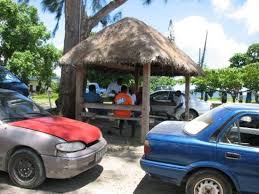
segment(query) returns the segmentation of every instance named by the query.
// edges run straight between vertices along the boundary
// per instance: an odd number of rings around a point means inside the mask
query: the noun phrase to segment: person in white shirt
[[[129,90],[129,94],[133,102],[133,105],[136,105],[136,102],[137,100],[135,92],[133,88],[130,88]]]
[[[184,112],[185,114],[185,98],[183,94],[182,95],[181,91],[176,91],[174,97],[174,102],[176,103],[176,107],[174,111],[175,115],[175,117],[177,120],[181,120],[181,117]]]
[[[108,85],[107,92],[107,93],[109,96],[113,95],[113,96],[117,94],[121,91],[121,87],[123,82],[123,80],[124,79],[120,78],[116,81],[112,82]]]

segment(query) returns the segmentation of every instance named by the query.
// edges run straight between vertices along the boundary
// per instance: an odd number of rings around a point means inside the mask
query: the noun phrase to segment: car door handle
[[[225,152],[225,157],[226,159],[237,160],[241,158],[241,155],[236,153],[228,152],[226,154]]]

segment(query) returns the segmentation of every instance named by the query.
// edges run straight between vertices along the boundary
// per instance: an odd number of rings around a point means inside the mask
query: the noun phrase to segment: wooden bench
[[[83,112],[82,115],[82,117],[93,119],[98,118],[102,119],[117,120],[129,120],[136,121],[140,121],[141,119],[140,117],[136,118],[137,117],[118,117],[111,115],[102,115],[90,112]]]
[[[89,103],[84,103],[84,108],[94,109],[101,110],[99,109],[106,110],[110,110],[111,112],[115,110],[126,110],[136,112],[141,112],[141,106],[131,105],[119,105],[111,104]],[[127,117],[125,118],[119,117],[112,115],[101,115],[96,113],[90,112],[82,112],[81,116],[85,118],[91,119],[95,119],[97,118],[101,119],[116,120],[124,120],[135,121],[140,122],[142,117]],[[158,119],[167,120],[167,117],[165,116],[149,115],[150,119],[151,118],[150,123],[154,123],[154,119]]]

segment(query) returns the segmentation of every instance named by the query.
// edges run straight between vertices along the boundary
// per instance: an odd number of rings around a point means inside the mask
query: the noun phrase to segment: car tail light
[[[144,154],[147,155],[151,152],[151,150],[150,145],[148,140],[145,140],[144,145]]]

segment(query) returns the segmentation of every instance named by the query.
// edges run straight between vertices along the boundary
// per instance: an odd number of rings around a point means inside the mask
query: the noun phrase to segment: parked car
[[[249,104],[251,105],[243,105],[222,105],[189,122],[179,121],[170,121],[164,122],[156,126],[147,134],[144,148],[145,153],[140,163],[143,170],[152,176],[164,179],[169,180],[177,185],[185,185],[186,194],[198,194],[202,193],[211,194],[255,193],[259,193],[259,164],[258,160],[259,156],[259,105]]]
[[[174,90],[173,86],[157,86],[155,89],[155,91],[166,90]]]
[[[151,114],[156,115],[166,115],[166,116],[174,118],[174,116],[175,112],[174,112],[176,105],[174,101],[173,100],[175,92],[176,91],[168,90],[161,90],[151,94],[150,98],[151,110]],[[190,120],[191,120],[203,114],[208,111],[212,108],[212,104],[210,102],[206,102],[198,99],[192,96],[190,96],[190,117],[189,115]],[[181,117],[184,118],[184,115]]]
[[[106,150],[106,142],[102,135],[101,131],[97,127],[81,122],[58,116],[52,116],[28,98],[16,92],[8,90],[0,89],[0,170],[8,172],[13,183],[21,187],[28,188],[35,188],[44,182],[45,178],[65,179],[73,177],[97,165],[101,160]]]
[[[13,90],[18,92],[25,96],[29,96],[29,91],[28,87],[15,76],[15,75],[5,68],[1,66],[0,67],[0,88],[5,89]]]
[[[106,93],[106,89],[100,87],[98,83],[88,83],[86,89],[86,93],[90,92],[89,91],[89,86],[91,85],[95,85],[96,89],[96,93],[101,94],[102,94]]]

